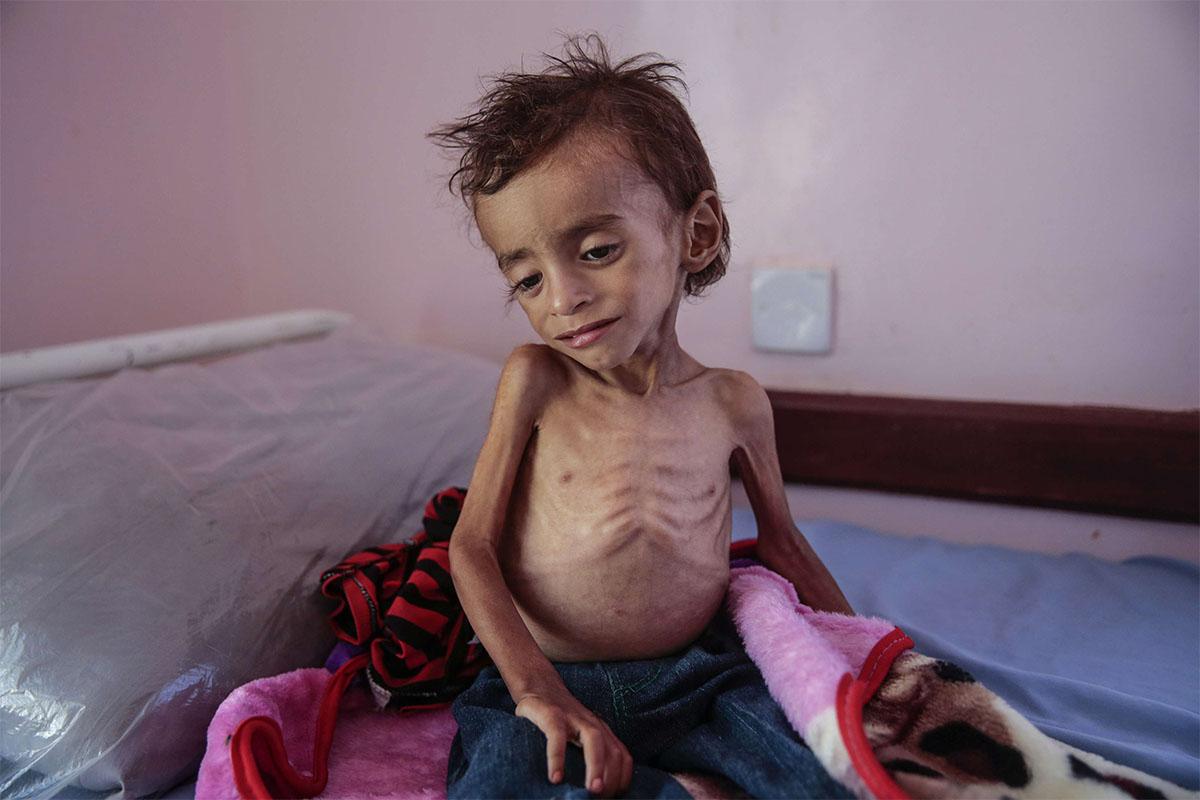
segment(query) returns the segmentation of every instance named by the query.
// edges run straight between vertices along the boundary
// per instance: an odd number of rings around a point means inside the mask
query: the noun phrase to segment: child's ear
[[[683,250],[681,265],[688,273],[698,273],[707,267],[717,255],[721,244],[723,227],[723,213],[719,199],[714,190],[703,190],[689,211],[684,214],[683,227]]]

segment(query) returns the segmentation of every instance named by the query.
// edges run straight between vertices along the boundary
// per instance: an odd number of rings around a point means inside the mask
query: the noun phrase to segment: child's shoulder
[[[568,364],[563,363],[566,359],[547,345],[538,343],[525,343],[514,348],[505,360],[501,375],[501,380],[515,380],[527,383],[545,384],[554,381],[560,381],[567,377]]]
[[[753,404],[760,394],[765,397],[765,391],[754,377],[748,373],[740,370],[727,368],[708,368],[707,372],[716,392],[720,394],[722,400],[734,405]]]
[[[759,425],[771,419],[773,413],[768,395],[765,390],[752,375],[746,372],[734,369],[721,368],[711,370],[716,373],[713,377],[714,393],[720,406],[725,410],[731,423],[738,427],[749,425]]]
[[[546,398],[557,388],[563,386],[568,377],[566,365],[562,363],[561,357],[545,344],[527,343],[514,348],[505,360],[500,376],[498,393],[518,395],[527,403]]]
[[[543,371],[557,365],[557,355],[549,345],[538,343],[524,343],[514,348],[507,357],[504,364],[504,370],[512,369],[526,371]]]
[[[560,366],[546,345],[524,344],[514,349],[504,361],[496,389],[489,436],[507,437],[536,428],[549,400],[563,383]]]

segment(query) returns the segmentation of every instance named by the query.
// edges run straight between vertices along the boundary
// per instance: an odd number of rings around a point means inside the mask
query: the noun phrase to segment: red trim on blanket
[[[875,756],[864,731],[862,715],[863,708],[879,688],[896,657],[914,645],[912,641],[899,627],[879,640],[869,653],[857,678],[852,680],[849,673],[845,673],[838,684],[836,706],[839,729],[854,768],[870,792],[877,798],[891,800],[908,800],[909,796],[892,778]]]
[[[328,756],[337,719],[338,706],[349,683],[367,664],[369,654],[361,654],[344,663],[332,676],[326,686],[321,702],[315,734],[311,776],[302,775],[289,763],[279,724],[271,717],[257,716],[243,720],[233,733],[230,744],[230,755],[236,787],[242,800],[269,800],[274,797],[312,798],[324,791],[328,777]]]
[[[730,548],[730,560],[741,558],[755,558],[757,550],[757,538],[752,539],[746,539],[732,542]]]

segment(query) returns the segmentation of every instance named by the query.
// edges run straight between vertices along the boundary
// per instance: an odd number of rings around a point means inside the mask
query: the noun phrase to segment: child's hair
[[[690,116],[669,85],[676,82],[687,92],[686,83],[666,70],[681,71],[676,63],[661,60],[639,65],[640,59],[663,58],[659,53],[644,53],[612,66],[603,40],[594,32],[582,40],[596,43],[597,56],[588,55],[578,35],[567,36],[565,60],[545,53],[541,55],[554,63],[539,74],[507,73],[495,77],[493,87],[478,100],[479,111],[425,134],[446,149],[463,149],[458,169],[449,177],[449,190],[453,195],[456,181],[467,209],[473,213],[475,196],[495,194],[523,170],[535,164],[569,136],[577,134],[591,138],[615,133],[646,176],[658,185],[675,215],[689,210],[701,191],[717,188],[714,172]],[[730,252],[728,220],[723,218],[721,243],[716,258],[702,271],[687,275],[685,295],[697,295],[724,275]],[[665,230],[672,214],[662,222]]]

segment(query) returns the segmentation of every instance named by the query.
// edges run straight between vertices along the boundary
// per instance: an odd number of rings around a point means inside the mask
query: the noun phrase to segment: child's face
[[[517,176],[497,194],[477,197],[474,214],[484,240],[497,256],[507,281],[536,333],[551,347],[598,371],[626,363],[632,354],[673,339],[675,314],[686,274],[681,264],[682,239],[665,235],[660,224],[669,212],[663,193],[636,166],[605,147],[562,146],[544,163]],[[602,321],[612,321],[590,336],[561,339],[562,334]],[[576,229],[582,222],[607,214],[618,218]],[[678,217],[672,213],[672,231],[677,230]]]

